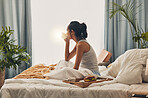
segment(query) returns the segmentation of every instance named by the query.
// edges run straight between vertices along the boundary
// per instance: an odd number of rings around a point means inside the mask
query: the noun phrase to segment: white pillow
[[[141,83],[142,83],[142,76],[141,78],[142,70],[143,66],[141,65],[137,65],[139,64],[132,66],[130,65],[125,68],[122,68],[117,77],[116,76],[116,81],[120,83],[128,84]]]
[[[120,83],[130,84],[137,83],[142,83],[142,79],[141,74],[142,74],[143,64],[147,63],[146,62],[147,57],[148,59],[148,49],[133,49],[126,51],[124,54],[124,56],[122,60],[120,70],[116,78],[116,81]]]
[[[121,63],[123,58],[123,54],[119,56],[114,62],[110,64],[107,72],[107,75],[111,76],[115,78],[120,70]]]

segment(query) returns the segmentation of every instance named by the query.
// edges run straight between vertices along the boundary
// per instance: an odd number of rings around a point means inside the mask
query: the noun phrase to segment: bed
[[[115,83],[111,81],[107,81],[100,83],[94,83],[89,86],[86,88],[82,88],[75,85],[70,84],[62,82],[61,80],[56,80],[52,79],[46,80],[48,79],[41,79],[33,78],[31,79],[8,79],[6,80],[4,85],[1,89],[1,98],[129,98],[134,95],[132,94],[144,95],[148,95],[148,83],[136,84],[128,85],[120,83]],[[99,66],[100,70],[101,71],[105,71],[106,68],[103,66]]]
[[[117,79],[114,79],[114,81],[106,81],[99,83],[94,83],[90,85],[86,88],[82,88],[71,84],[62,82],[62,80],[59,80],[49,79],[45,77],[34,78],[36,76],[31,75],[33,78],[28,79],[18,78],[17,80],[15,76],[14,79],[7,79],[4,84],[0,91],[0,94],[1,98],[130,98],[134,95],[148,95],[148,83],[139,83],[136,81],[134,81],[130,80],[127,85],[126,81],[118,81],[118,75],[121,76],[122,76],[121,71],[122,72],[124,73],[125,69],[123,72],[124,67],[122,69],[122,64],[124,63],[121,63],[120,68],[121,72],[118,71]],[[125,60],[126,62],[129,62],[129,58],[126,56],[125,56],[128,60],[128,61],[122,56],[118,59],[114,62],[116,62],[118,63],[112,63],[111,67],[107,68],[104,66],[99,66],[99,69],[102,75],[109,71],[113,70],[114,73],[120,69],[115,66],[117,65],[119,66],[118,62],[119,63],[120,59]],[[148,58],[147,55],[145,55],[146,57],[142,59],[139,60],[141,61],[136,60],[137,62],[144,61]],[[40,67],[44,69],[42,70],[39,71],[41,72],[49,72],[42,67]],[[47,68],[51,70],[55,69],[50,66],[45,68]],[[131,64],[135,64],[136,63],[126,63],[126,67],[127,66]],[[133,55],[135,56],[133,57],[139,57],[137,56]],[[118,69],[113,69],[115,67]],[[123,79],[127,79],[127,80],[129,79],[125,78]],[[143,55],[140,56],[144,57]],[[26,73],[25,71],[23,74]],[[133,52],[136,53],[136,51]],[[124,83],[121,82],[126,82]]]

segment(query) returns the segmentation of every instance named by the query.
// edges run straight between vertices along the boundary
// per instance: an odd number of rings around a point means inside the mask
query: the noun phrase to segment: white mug
[[[62,38],[65,39],[67,38],[67,34],[63,33],[62,34]]]

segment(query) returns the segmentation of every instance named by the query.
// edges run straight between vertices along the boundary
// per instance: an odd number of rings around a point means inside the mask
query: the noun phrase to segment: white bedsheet
[[[129,85],[122,84],[118,83],[112,83],[108,82],[108,84],[102,86],[97,83],[95,83],[86,88],[81,88],[77,86],[71,84],[65,83],[60,80],[54,80],[32,79],[7,79],[5,82],[4,86],[2,87],[1,92],[2,98],[128,98],[130,97],[130,93],[128,92],[129,88]]]

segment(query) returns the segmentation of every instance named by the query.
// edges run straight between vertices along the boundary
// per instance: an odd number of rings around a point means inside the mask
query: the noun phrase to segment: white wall
[[[65,43],[63,39],[61,37],[61,33],[66,31],[67,26],[72,20],[76,20],[80,22],[84,22],[87,24],[88,30],[87,28],[88,33],[88,37],[87,39],[94,49],[97,55],[97,57],[102,49],[103,49],[104,45],[104,4],[105,0],[31,0],[32,5],[32,28],[33,32],[32,36],[33,46],[33,54],[32,58],[33,62],[33,65],[41,63],[50,64],[54,64],[58,62],[59,60],[64,59],[64,55]],[[72,49],[75,43],[71,40],[72,43],[70,47],[70,49]],[[73,62],[76,59],[72,59]]]

